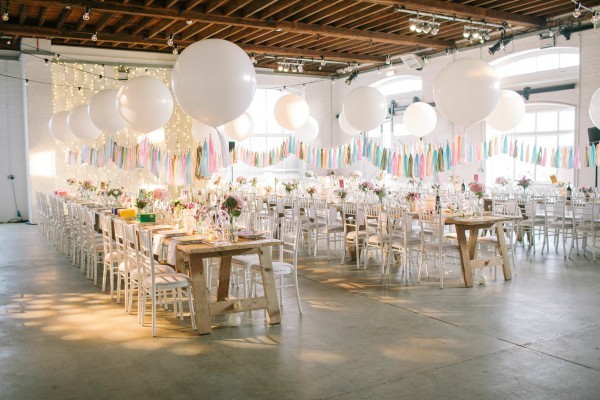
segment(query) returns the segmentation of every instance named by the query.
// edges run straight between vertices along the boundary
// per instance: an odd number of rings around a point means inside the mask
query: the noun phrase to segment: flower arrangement
[[[342,188],[335,191],[335,195],[340,199],[343,200],[347,197],[348,193],[345,189]]]
[[[375,186],[374,185],[371,181],[368,180],[364,180],[359,186],[360,190],[366,193],[366,192],[370,190],[374,190]]]
[[[458,183],[460,181],[458,177],[454,175],[450,175],[448,179],[449,183],[454,185]]]
[[[298,183],[294,181],[289,181],[291,182],[283,182],[284,187],[287,194],[291,194],[292,192],[298,188]]]
[[[245,206],[245,203],[243,199],[236,195],[230,195],[223,201],[222,208],[228,213],[230,217],[230,222],[233,217],[239,217],[242,211]]]
[[[96,186],[93,184],[91,180],[86,180],[82,183],[80,183],[83,190],[90,191],[94,191],[96,190]]]
[[[110,197],[115,197],[113,198],[118,199],[123,193],[123,188],[115,188],[107,190],[105,194]]]
[[[317,188],[313,186],[311,186],[306,189],[307,195],[308,193],[311,198],[317,193]]]
[[[152,197],[156,200],[163,200],[161,201],[167,200],[169,196],[169,192],[165,189],[161,188],[155,188],[152,193]]]
[[[557,181],[556,185],[557,185],[558,188],[566,188],[566,186],[567,186],[565,182],[561,181]]]
[[[410,203],[414,202],[420,198],[420,194],[418,192],[414,192],[410,191],[412,192],[408,192],[404,197],[405,200]]]
[[[355,170],[351,172],[350,175],[351,178],[359,178],[363,175],[362,174],[360,171],[356,170]]]
[[[373,190],[373,191],[378,197],[381,203],[387,194],[385,187],[375,187]]]
[[[530,178],[526,178],[524,175],[517,183],[517,185],[522,187],[524,191],[530,186],[532,181],[531,180]]]
[[[468,185],[470,190],[478,199],[482,198],[484,194],[486,189],[484,184],[480,182],[472,182]]]
[[[76,179],[72,178],[67,178],[66,181],[66,183],[70,186],[76,185],[77,183]]]
[[[247,178],[243,176],[239,176],[238,178],[237,176],[236,182],[240,185],[244,185],[248,183],[248,182]]]
[[[594,187],[593,189],[592,187],[583,185],[578,188],[578,191],[582,193],[586,196],[590,196],[594,191]]]
[[[178,199],[176,199],[171,201],[169,205],[172,212],[185,210],[186,209],[190,209],[194,208],[194,204],[192,203],[185,203]]]
[[[501,176],[500,176],[496,178],[495,182],[497,185],[501,185],[502,187],[506,186],[509,182],[509,180]]]
[[[315,178],[316,175],[315,175],[314,171],[312,171],[308,170],[307,172],[306,170],[304,174],[306,178]]]
[[[252,187],[256,187],[258,182],[257,177],[253,177],[250,181],[250,183]]]
[[[271,194],[273,192],[273,188],[269,185],[268,185],[264,187],[265,193],[267,194]]]
[[[147,198],[145,197],[137,197],[135,201],[135,206],[140,210],[142,210],[146,208],[147,207],[149,202]]]

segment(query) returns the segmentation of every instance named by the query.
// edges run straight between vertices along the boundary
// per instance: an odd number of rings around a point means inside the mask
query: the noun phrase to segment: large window
[[[252,102],[247,112],[253,117],[254,126],[253,133],[251,137],[239,143],[239,145],[250,150],[263,152],[273,149],[282,144],[285,139],[291,137],[292,132],[284,129],[276,122],[274,115],[274,108],[275,104],[280,97],[286,94],[280,90],[257,88]],[[256,176],[260,178],[262,177],[268,180],[270,176],[287,176],[291,178],[299,176],[301,164],[297,158],[290,156],[279,164],[266,168],[254,168],[242,163],[239,163],[233,166],[233,179],[241,175],[248,177]]]
[[[567,105],[547,103],[528,103],[526,114],[522,122],[514,129],[506,133],[510,139],[516,140],[520,152],[522,146],[523,150],[543,147],[547,149],[548,164],[551,151],[561,146],[574,146],[575,108]],[[487,160],[487,184],[493,184],[498,175],[518,181],[522,176],[526,176],[538,183],[549,184],[551,175],[556,175],[559,181],[573,182],[573,170],[547,167],[534,165],[506,155],[499,155]],[[487,131],[488,140],[501,134],[488,126]]]
[[[529,50],[521,52],[501,58],[490,63],[491,65],[495,67],[499,75],[504,78],[553,70],[575,68],[579,66],[579,51],[577,48],[563,47],[551,47],[553,48]]]

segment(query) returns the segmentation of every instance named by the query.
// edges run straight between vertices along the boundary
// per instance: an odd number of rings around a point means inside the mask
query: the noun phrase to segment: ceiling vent
[[[400,57],[403,63],[409,67],[409,68],[417,70],[421,70],[423,67],[423,63],[421,58],[413,54],[409,54],[407,55],[403,55]]]

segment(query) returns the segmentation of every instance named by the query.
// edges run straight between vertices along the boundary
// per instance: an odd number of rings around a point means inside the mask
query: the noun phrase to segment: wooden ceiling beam
[[[259,14],[259,18],[266,19],[291,7],[298,3],[301,0],[279,0],[274,5],[263,11]]]
[[[72,11],[72,8],[64,8],[61,12],[58,19],[56,24],[56,28],[60,29],[64,24],[66,20],[70,15]]]
[[[244,11],[244,16],[246,17],[250,17],[260,12],[273,5],[274,4],[278,3],[278,1],[276,0],[261,0],[259,1],[255,0],[242,11]]]
[[[150,25],[154,20],[154,18],[146,17],[144,18],[138,22],[137,27],[132,31],[132,35],[136,36],[138,35]]]
[[[447,48],[452,46],[451,42],[423,37],[404,35],[390,34],[381,32],[356,30],[323,25],[284,21],[265,21],[253,18],[243,18],[186,11],[181,12],[174,10],[151,7],[145,7],[96,1],[86,1],[87,5],[97,11],[160,18],[167,20],[185,20],[189,19],[194,21],[224,25],[279,30],[292,33],[302,33],[333,37],[377,42],[401,45],[419,45],[423,47],[440,48]],[[59,0],[55,1],[41,0],[12,0],[22,4],[39,4],[43,5],[59,3],[66,6],[81,7],[81,0]]]
[[[545,19],[543,18],[513,13],[487,8],[458,3],[450,1],[434,0],[361,0],[362,2],[391,6],[402,6],[412,10],[433,13],[437,13],[447,15],[453,15],[480,20],[485,20],[489,22],[500,23],[506,22],[513,25],[528,27],[532,28],[545,25]]]
[[[364,62],[373,63],[383,62],[385,58],[370,56],[366,57],[358,54],[333,52],[322,52],[305,49],[278,47],[247,44],[238,45],[247,52],[253,52],[257,54],[264,54],[297,57],[318,58],[322,55],[331,60]],[[68,39],[79,40],[88,40],[92,32],[68,32],[58,29],[5,23],[1,25],[3,33],[31,37]],[[133,43],[144,46],[164,46],[164,41],[160,39],[118,34],[103,33],[101,39],[103,42],[112,43]],[[192,44],[196,41],[190,40],[180,40],[179,44],[183,46],[187,46]]]
[[[24,24],[27,16],[27,7],[29,7],[25,4],[23,4],[21,10],[19,17],[19,24],[22,25]]]

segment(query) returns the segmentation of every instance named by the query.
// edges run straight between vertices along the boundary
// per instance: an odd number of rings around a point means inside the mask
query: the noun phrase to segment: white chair
[[[499,199],[494,199],[492,205],[492,213],[495,215],[511,218],[511,220],[502,223],[502,228],[505,234],[507,251],[510,255],[512,263],[512,267],[515,276],[517,273],[517,267],[515,259],[515,227],[521,219],[521,210],[516,201],[512,200]],[[498,239],[495,232],[490,232],[490,234],[478,237],[478,243],[482,250],[492,251],[496,256],[498,249]],[[494,266],[494,276],[496,272],[496,268]]]
[[[356,264],[358,270],[360,267],[360,252],[364,247],[367,236],[367,232],[364,227],[364,211],[362,219],[361,217],[356,203],[345,202],[342,207],[343,209],[344,239],[345,248],[343,253],[341,263],[344,263],[346,250],[354,247],[356,254]]]
[[[279,290],[279,303],[283,307],[283,288],[291,286],[295,287],[299,313],[302,314],[302,309],[298,282],[297,269],[300,229],[300,220],[281,218],[280,223],[280,239],[283,243],[279,248],[279,261],[273,261],[273,270],[276,286]],[[261,283],[261,267],[259,262],[251,266],[252,276],[250,293],[255,293],[255,289],[257,284]],[[284,255],[291,257],[291,262],[284,262]],[[292,282],[285,283],[286,279]]]
[[[97,285],[97,272],[98,264],[102,262],[102,258],[104,254],[102,234],[95,232],[95,213],[93,210],[85,208],[84,211],[85,224],[84,222],[85,238],[84,247],[83,251],[87,256],[85,264],[85,269],[87,272],[88,279],[93,279],[94,285]]]
[[[517,197],[516,200],[523,217],[517,224],[517,231],[523,242],[523,246],[525,246],[525,234],[528,235],[530,245],[533,247],[533,253],[536,254],[536,236],[540,237],[544,235],[546,224],[546,218],[544,214],[540,209],[540,205],[536,199],[532,197]],[[543,247],[542,249],[542,255],[543,253]]]
[[[102,287],[102,292],[106,292],[107,280],[109,280],[110,294],[112,301],[114,294],[114,278],[118,270],[119,263],[123,260],[122,252],[118,251],[116,243],[113,237],[113,225],[111,216],[108,213],[100,216],[101,227],[102,231],[103,245],[104,256],[102,262],[103,266]]]
[[[555,251],[558,252],[558,248],[559,242],[562,242],[563,254],[564,258],[567,259],[566,245],[567,239],[573,236],[573,215],[567,215],[567,206],[565,198],[560,196],[546,196],[544,199],[544,208],[546,223],[544,233],[544,241],[542,247],[543,250],[545,245],[548,252],[550,239],[552,236],[555,247]]]
[[[590,201],[584,198],[573,198],[574,235],[574,240],[572,240],[569,255],[570,258],[575,243],[577,243],[577,251],[579,255],[579,248],[578,243],[581,238],[584,255],[587,249],[587,245],[591,244],[592,255],[594,263],[596,260],[596,244],[600,236],[600,204],[596,204],[594,200]]]
[[[389,274],[391,260],[393,260],[395,253],[401,256],[401,267],[405,275],[405,279],[408,279],[409,268],[409,264],[411,252],[416,252],[419,258],[423,257],[423,241],[420,232],[412,229],[412,222],[413,218],[412,214],[408,213],[406,208],[402,207],[388,207],[386,212],[387,216],[387,228],[390,246],[384,272],[385,274]]]
[[[196,330],[196,326],[195,313],[193,304],[192,285],[192,281],[189,276],[181,273],[171,272],[165,273],[155,265],[152,242],[152,235],[151,231],[139,229],[139,250],[137,250],[137,271],[140,278],[139,285],[138,317],[141,325],[144,325],[144,319],[146,311],[146,304],[149,296],[151,301],[152,336],[156,336],[156,311],[158,299],[162,299],[163,304],[169,303],[169,295],[172,295],[170,300],[173,304],[175,316],[179,313],[181,321],[183,318],[183,303],[186,298],[189,307],[192,326],[193,330]]]
[[[381,266],[381,272],[385,274],[384,252],[388,251],[390,243],[390,238],[388,233],[384,231],[383,217],[381,214],[381,209],[379,205],[373,204],[365,204],[364,215],[365,224],[367,235],[365,243],[364,260],[365,269],[369,259],[369,251],[374,250],[379,255],[378,260]]]

